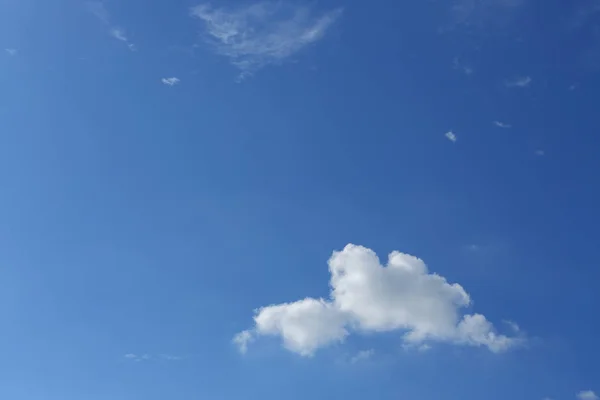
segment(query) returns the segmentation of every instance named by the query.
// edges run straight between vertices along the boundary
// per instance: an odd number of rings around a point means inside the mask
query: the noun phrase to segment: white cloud
[[[259,336],[267,335],[280,337],[285,348],[300,355],[309,356],[322,347],[341,342],[352,332],[372,333],[391,332],[402,332],[404,344],[418,347],[433,342],[445,342],[455,344],[487,347],[491,352],[502,352],[522,342],[524,338],[507,336],[497,333],[492,324],[481,314],[461,314],[460,310],[471,305],[471,298],[459,284],[451,284],[442,276],[429,272],[424,262],[416,257],[395,251],[390,254],[386,266],[382,266],[375,252],[364,247],[349,244],[342,251],[334,252],[329,261],[331,294],[329,300],[308,298],[294,302],[266,306],[255,311],[253,328],[238,334],[234,339],[242,351],[246,350],[249,342]]]
[[[251,331],[247,330],[245,330],[235,335],[233,339],[233,343],[238,346],[239,351],[244,355],[247,351],[248,344],[254,340],[254,337]]]
[[[112,36],[116,39],[121,41],[128,42],[128,40],[123,30],[119,28],[112,28],[110,31],[111,36]]]
[[[580,400],[597,400],[600,398],[591,390],[584,390],[586,391],[581,391],[578,393],[577,394],[577,398]]]
[[[5,51],[8,55],[13,56],[15,56],[17,54],[17,50],[12,48],[6,48]]]
[[[304,48],[322,38],[330,27],[340,16],[342,11],[338,9],[316,16],[311,11],[307,6],[294,6],[287,3],[271,1],[265,1],[230,9],[220,8],[214,8],[207,4],[199,5],[191,9],[191,15],[203,22],[207,41],[215,49],[217,53],[230,59],[231,63],[241,70],[240,78],[245,78],[265,66],[280,63],[297,53]]]
[[[507,129],[513,127],[509,124],[498,121],[493,121],[493,124],[498,127],[502,128],[506,128]]]
[[[543,156],[545,155],[545,151],[540,149],[539,149],[535,151],[535,155],[539,156]]]
[[[299,301],[264,307],[258,310],[254,318],[256,333],[260,335],[273,335],[282,337],[284,346],[289,350],[307,356],[312,355],[317,349],[333,342],[341,342],[349,334],[345,327],[347,320],[343,312],[333,304],[322,299],[307,298]]]
[[[369,359],[375,354],[375,350],[373,349],[367,349],[369,350],[364,350],[360,351],[350,359],[350,362],[354,364],[355,363],[362,361],[368,360]]]
[[[519,77],[505,81],[505,86],[510,87],[525,87],[529,86],[532,81],[532,78],[528,76],[524,76],[526,77]]]
[[[456,142],[457,140],[457,136],[451,131],[450,131],[446,133],[445,136],[447,139],[453,142]]]
[[[162,83],[169,86],[173,86],[179,83],[180,81],[180,79],[176,77],[171,77],[169,78],[162,78]]]

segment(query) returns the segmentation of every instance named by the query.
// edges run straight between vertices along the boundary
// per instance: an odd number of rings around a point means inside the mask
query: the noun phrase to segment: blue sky
[[[289,398],[470,399],[598,400],[600,368],[596,363],[600,272],[597,253],[600,193],[596,104],[600,95],[600,4],[596,1],[486,0],[377,1],[325,0],[307,2],[148,0],[0,0],[0,389],[0,398],[15,400],[77,400]]]

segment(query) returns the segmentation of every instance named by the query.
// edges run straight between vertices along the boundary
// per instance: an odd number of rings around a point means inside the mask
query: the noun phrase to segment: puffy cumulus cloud
[[[208,43],[213,46],[218,54],[228,57],[235,66],[241,70],[240,78],[247,77],[266,65],[280,63],[305,47],[320,40],[329,28],[339,17],[342,11],[338,9],[315,16],[307,6],[295,6],[288,3],[264,1],[253,4],[245,5],[235,8],[214,8],[207,4],[201,4],[191,9],[191,15],[203,22]]]
[[[340,342],[349,334],[345,328],[346,320],[345,315],[333,304],[322,299],[318,300],[309,298],[295,302],[270,306],[259,309],[254,319],[256,324],[255,329],[256,333],[263,335],[274,335],[281,336],[285,347],[291,351],[304,355],[311,355],[316,350],[333,342]]]
[[[502,352],[520,343],[523,339],[497,333],[493,325],[482,314],[470,314],[462,315],[460,311],[471,304],[471,299],[462,286],[456,283],[450,283],[442,276],[429,272],[425,263],[419,258],[395,251],[389,255],[387,265],[383,266],[375,253],[365,247],[349,244],[341,251],[335,251],[329,260],[331,294],[329,300],[308,298],[294,302],[267,306],[256,310],[254,318],[254,327],[237,335],[233,340],[244,352],[249,342],[259,336],[268,335],[280,337],[288,350],[309,357],[318,349],[342,341],[352,332],[376,333],[381,332],[402,332],[405,345],[420,347],[429,342],[445,342],[462,345],[483,346],[494,352]]]

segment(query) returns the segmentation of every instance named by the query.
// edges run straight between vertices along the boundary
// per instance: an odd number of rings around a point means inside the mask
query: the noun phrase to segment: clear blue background
[[[0,0],[0,48],[18,48],[16,56],[0,55],[0,398],[13,400],[188,399],[364,399],[569,399],[598,382],[598,267],[600,172],[598,121],[600,53],[599,14],[577,19],[593,3],[526,0],[519,6],[484,10],[465,23],[456,23],[451,1],[335,0],[312,3],[317,11],[345,7],[343,16],[319,43],[294,56],[294,62],[268,67],[242,83],[235,83],[236,69],[200,43],[201,24],[188,16],[192,1],[142,0],[105,2],[113,20],[125,29],[139,51],[131,52],[77,0]],[[432,270],[467,288],[477,309],[497,324],[505,318],[518,322],[531,339],[528,348],[498,355],[480,349],[439,346],[426,353],[405,352],[397,335],[359,336],[308,359],[283,351],[275,342],[261,341],[242,357],[231,344],[233,334],[250,326],[254,307],[328,294],[326,262],[331,252],[350,242],[373,248],[382,258],[394,249],[423,257]],[[375,348],[375,358],[355,365],[344,361],[364,348]],[[529,88],[506,88],[504,80],[531,75]],[[153,355],[147,362],[128,362],[126,353]],[[452,65],[456,57],[475,71],[470,76]],[[178,76],[182,84],[168,88],[159,79]],[[451,128],[459,138],[454,144],[443,137]],[[512,129],[496,128],[494,119],[512,124]],[[159,354],[179,355],[182,360],[163,360]]]

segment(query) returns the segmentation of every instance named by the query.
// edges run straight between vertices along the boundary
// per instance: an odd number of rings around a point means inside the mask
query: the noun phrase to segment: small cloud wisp
[[[110,15],[103,2],[101,1],[88,1],[86,4],[88,11],[92,14],[101,22],[105,25],[109,27],[108,33],[114,38],[119,41],[124,42],[131,51],[137,50],[134,44],[130,42],[123,29],[116,26],[112,25]]]
[[[456,134],[451,131],[448,131],[445,135],[446,138],[452,142],[456,142],[457,141],[457,137]]]
[[[176,77],[170,77],[168,78],[162,78],[161,81],[164,84],[168,86],[174,86],[180,83],[180,79]]]
[[[532,81],[532,78],[528,76],[524,76],[526,77],[519,77],[514,79],[508,80],[505,81],[505,86],[511,88],[511,87],[515,87],[524,88],[529,86]]]
[[[512,127],[512,125],[498,121],[493,121],[493,124],[498,127],[501,128],[508,129]]]

